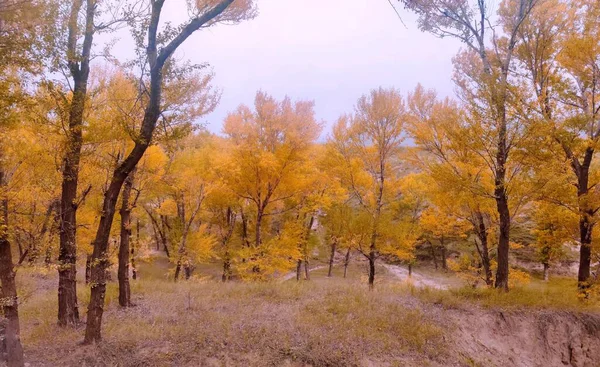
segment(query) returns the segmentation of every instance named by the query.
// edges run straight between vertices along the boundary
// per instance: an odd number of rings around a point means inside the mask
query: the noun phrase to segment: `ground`
[[[18,278],[21,295],[22,340],[25,347],[26,359],[30,366],[394,366],[503,366],[507,363],[518,366],[556,365],[593,366],[600,358],[600,312],[597,304],[577,302],[577,293],[564,291],[575,286],[570,280],[558,279],[550,285],[535,283],[529,289],[515,290],[505,296],[457,287],[455,279],[426,269],[415,270],[416,281],[407,281],[400,269],[382,264],[378,269],[378,280],[374,290],[368,291],[363,263],[356,263],[351,266],[348,279],[342,279],[342,269],[336,266],[333,278],[326,278],[326,269],[315,263],[310,282],[290,280],[265,283],[217,282],[218,265],[209,265],[197,270],[198,277],[192,280],[175,283],[165,278],[166,265],[159,259],[140,267],[140,278],[131,284],[135,307],[123,310],[118,306],[116,284],[111,283],[108,289],[102,342],[92,346],[81,346],[84,327],[61,329],[56,324],[56,276],[54,271],[19,269]],[[81,313],[84,317],[89,290],[82,283],[79,287]],[[428,282],[445,285],[440,289],[427,287]]]

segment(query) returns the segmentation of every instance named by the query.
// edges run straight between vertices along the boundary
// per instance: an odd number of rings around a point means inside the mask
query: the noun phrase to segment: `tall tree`
[[[519,122],[511,110],[511,100],[515,100],[511,86],[511,81],[514,53],[519,39],[518,34],[519,30],[538,0],[509,0],[502,2],[498,10],[498,22],[496,23],[491,12],[493,2],[484,0],[471,1],[463,0],[400,0],[409,9],[419,16],[419,28],[441,37],[454,37],[467,45],[467,51],[457,58],[457,83],[463,99],[470,105],[473,118],[485,121],[488,132],[480,141],[485,148],[486,159],[494,177],[494,193],[499,219],[498,265],[495,286],[508,291],[509,251],[511,217],[507,184],[512,174],[507,169],[511,151],[519,138],[518,134]]]
[[[85,102],[86,102],[91,53],[95,31],[94,19],[96,14],[96,0],[86,0],[85,21],[83,32],[80,26],[79,14],[83,5],[83,0],[73,0],[68,21],[68,30],[66,56],[67,66],[73,80],[73,94],[70,102],[66,152],[64,157],[62,169],[63,174],[61,200],[59,263],[58,310],[58,325],[78,324],[79,320],[79,314],[77,297],[76,264],[77,253],[76,240],[76,214],[78,202],[78,188],[79,168],[83,138],[83,125]],[[84,37],[81,49],[78,44],[78,38],[82,32]]]
[[[106,269],[108,265],[108,243],[117,200],[123,183],[138,163],[151,143],[156,125],[162,114],[161,108],[163,80],[166,65],[171,63],[172,54],[197,30],[222,22],[236,23],[255,16],[252,0],[223,0],[218,2],[213,0],[200,0],[190,8],[193,17],[175,33],[168,29],[165,34],[159,34],[159,26],[165,0],[153,0],[143,34],[147,35],[147,42],[137,39],[141,49],[145,49],[149,66],[147,91],[145,113],[133,149],[114,171],[104,197],[102,213],[93,246],[91,277],[91,294],[88,309],[84,344],[101,340],[101,327],[106,287]]]
[[[375,263],[380,254],[381,246],[387,241],[383,233],[386,226],[391,226],[390,205],[395,197],[395,186],[397,186],[398,161],[401,144],[405,137],[404,130],[405,108],[403,99],[397,90],[378,88],[359,98],[354,115],[341,117],[335,126],[329,143],[339,156],[339,162],[345,169],[343,181],[348,187],[350,195],[369,216],[371,228],[368,249],[359,248],[369,261],[369,270],[368,285],[373,288],[375,279]]]
[[[39,56],[42,51],[34,52],[39,42],[38,32],[43,31],[41,17],[45,4],[41,1],[25,1],[7,0],[0,3],[0,277],[2,314],[6,321],[4,340],[7,348],[7,366],[12,367],[20,367],[24,365],[23,350],[20,339],[20,323],[18,309],[19,304],[18,299],[13,260],[12,248],[9,236],[12,229],[9,222],[9,196],[8,183],[12,176],[8,166],[10,160],[6,151],[7,145],[13,142],[12,136],[16,131],[14,130],[27,107],[27,91],[23,84],[25,76],[40,71]],[[48,10],[55,8],[49,4]]]
[[[600,105],[598,92],[600,84],[600,70],[598,66],[600,58],[600,5],[595,1],[577,1],[543,0],[518,33],[522,43],[518,50],[517,56],[524,74],[523,81],[531,93],[528,99],[532,120],[542,122],[539,126],[540,141],[546,141],[547,154],[541,159],[553,161],[551,165],[540,164],[551,183],[550,188],[556,189],[557,179],[564,179],[560,190],[546,190],[543,195],[545,200],[572,210],[579,216],[580,261],[578,275],[578,286],[583,292],[589,287],[594,225],[598,222],[596,214],[600,207],[600,197],[591,189],[599,183],[594,158],[600,138],[599,120]],[[566,176],[560,170],[567,161],[571,174]],[[565,197],[564,192],[571,193]]]

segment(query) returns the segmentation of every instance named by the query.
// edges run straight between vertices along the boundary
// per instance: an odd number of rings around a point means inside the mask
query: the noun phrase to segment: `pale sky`
[[[214,85],[222,90],[222,101],[215,111],[201,120],[211,132],[220,133],[224,116],[242,103],[252,105],[256,90],[262,90],[278,98],[288,95],[293,99],[314,99],[317,118],[326,122],[327,126],[322,136],[326,136],[332,124],[342,113],[351,112],[356,101],[360,96],[379,86],[394,87],[405,93],[411,90],[420,82],[427,88],[435,88],[441,96],[452,95],[454,90],[452,82],[452,58],[461,46],[456,40],[440,39],[418,30],[414,17],[400,5],[396,6],[407,28],[400,21],[387,0],[257,0],[259,15],[253,20],[234,26],[220,25],[196,32],[181,48],[176,57],[199,63],[208,62],[216,74]],[[164,19],[184,20],[186,15],[185,0],[169,0]],[[114,51],[118,54],[126,54],[130,49],[122,41]]]

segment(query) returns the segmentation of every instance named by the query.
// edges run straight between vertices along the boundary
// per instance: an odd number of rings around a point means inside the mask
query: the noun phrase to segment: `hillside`
[[[446,291],[415,287],[395,277],[383,268],[378,269],[380,280],[372,292],[366,286],[363,266],[354,264],[347,279],[341,278],[341,269],[336,269],[333,278],[327,278],[324,271],[314,271],[312,280],[262,283],[227,283],[198,279],[176,283],[149,274],[131,284],[135,308],[123,309],[118,306],[116,284],[110,284],[106,297],[108,304],[105,316],[104,340],[97,345],[81,346],[83,327],[62,329],[56,325],[55,276],[27,270],[20,271],[19,284],[24,290],[21,311],[25,360],[32,366],[386,366],[505,366],[508,361],[515,366],[593,366],[597,363],[600,349],[600,309],[593,305],[583,305],[568,299],[562,304],[553,301],[561,295],[560,289],[550,287],[544,291],[513,290],[507,300],[493,299],[481,292],[477,297],[460,288]],[[89,291],[81,285],[82,311],[86,307]],[[531,296],[548,298],[547,302],[531,301]],[[562,292],[563,298],[576,297],[576,292]]]

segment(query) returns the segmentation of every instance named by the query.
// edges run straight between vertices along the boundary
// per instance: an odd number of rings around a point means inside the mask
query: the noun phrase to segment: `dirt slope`
[[[471,312],[463,310],[447,311],[457,327],[453,335],[457,351],[476,365],[489,366],[521,366],[525,367],[546,366],[600,367],[600,315],[554,311],[516,312],[484,311],[479,309]]]

